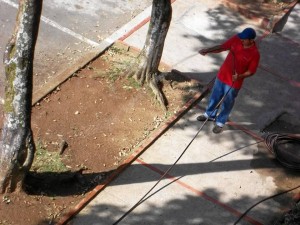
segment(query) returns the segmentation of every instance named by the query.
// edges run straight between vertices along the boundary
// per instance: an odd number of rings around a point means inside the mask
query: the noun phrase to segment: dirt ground
[[[34,163],[31,171],[26,181],[26,193],[5,195],[1,203],[0,224],[29,224],[53,224],[59,216],[76,205],[84,196],[90,190],[103,181],[108,174],[118,167],[120,163],[135,148],[168,118],[176,113],[188,99],[194,96],[197,83],[177,74],[167,73],[166,79],[161,86],[169,102],[167,113],[155,100],[151,90],[146,87],[141,87],[132,79],[128,79],[124,73],[124,69],[128,67],[138,52],[118,43],[111,47],[100,57],[92,62],[88,66],[72,76],[63,84],[33,107],[32,116],[32,127],[37,147],[47,152],[49,156],[59,153],[59,157],[64,165],[64,170],[58,171],[54,168],[42,171],[38,163]],[[160,70],[165,71],[167,67],[161,66]],[[37,154],[41,154],[38,150]]]
[[[236,8],[247,13],[242,15],[246,16],[245,15],[250,18],[255,17],[261,17],[261,14],[262,15],[267,18],[272,18],[272,16],[281,15],[282,12],[293,2],[295,2],[295,0],[223,0],[226,6]],[[232,4],[229,3],[234,3]]]
[[[174,114],[185,102],[194,95],[197,88],[197,83],[174,74],[169,73],[162,87],[169,102],[169,108],[167,114],[153,98],[151,91],[144,87],[140,87],[132,80],[125,77],[124,71],[130,64],[137,52],[125,46],[117,45],[112,47],[97,59],[73,76],[33,107],[32,116],[32,126],[36,144],[40,149],[45,150],[49,158],[57,154],[63,165],[63,170],[50,169],[41,171],[39,165],[35,163],[26,181],[26,193],[17,193],[1,196],[0,209],[0,224],[9,225],[42,225],[55,224],[61,216],[72,208],[93,188],[104,180],[130,153],[134,149],[170,116]],[[255,9],[257,14],[272,13],[280,13],[284,8],[282,3],[274,5],[272,1],[254,0],[226,0]],[[170,71],[166,66],[161,66],[161,70]]]

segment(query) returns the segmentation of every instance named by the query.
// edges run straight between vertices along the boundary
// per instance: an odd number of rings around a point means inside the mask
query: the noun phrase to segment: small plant
[[[120,77],[120,75],[124,73],[124,68],[122,68],[122,64],[120,63],[119,65],[115,64],[112,67],[108,72],[107,75],[108,73],[108,78],[109,80],[114,82],[115,81]]]
[[[112,64],[110,69],[108,72],[108,76],[109,80],[114,81],[118,79],[121,75],[126,73],[132,66],[133,58],[127,55],[123,55],[126,57],[116,60],[112,61]]]
[[[164,116],[164,119],[168,119],[175,114],[175,112],[167,111]]]
[[[106,78],[110,81],[113,82],[120,78],[120,76],[124,75],[132,66],[132,63],[135,59],[135,57],[131,55],[130,54],[126,49],[117,47],[119,46],[117,46],[112,45],[106,52],[106,54],[102,55],[101,58],[105,61],[109,61],[110,65],[108,69],[104,70],[103,71],[95,67],[90,67],[87,69],[91,69],[97,74],[93,77],[97,77]]]
[[[141,88],[141,85],[133,78],[131,77],[127,79],[128,82],[127,86],[129,86],[135,89],[137,89]]]
[[[63,172],[70,171],[62,161],[62,159],[58,152],[49,152],[44,145],[40,142],[38,142],[34,160],[32,165],[31,170],[38,172]]]
[[[122,49],[117,47],[113,45],[113,46],[110,47],[107,52],[109,55],[113,56],[117,54],[124,54],[126,52],[125,49]]]

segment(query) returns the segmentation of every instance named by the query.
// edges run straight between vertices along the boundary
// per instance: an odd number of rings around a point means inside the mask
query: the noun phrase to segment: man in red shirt
[[[211,121],[215,121],[215,125],[213,129],[213,133],[221,133],[224,125],[227,121],[230,113],[234,105],[235,98],[236,98],[245,78],[252,76],[256,71],[259,63],[260,55],[254,40],[256,36],[255,30],[251,28],[245,28],[242,32],[235,35],[223,43],[223,44],[208,48],[202,49],[198,52],[204,56],[208,53],[217,53],[228,50],[229,52],[217,75],[217,76],[206,111],[203,115],[197,117],[197,120],[202,121],[210,120]],[[226,95],[222,103],[219,108],[216,108],[224,95]]]

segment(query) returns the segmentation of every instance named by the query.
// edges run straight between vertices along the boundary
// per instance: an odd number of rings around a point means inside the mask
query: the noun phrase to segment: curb
[[[66,69],[58,72],[58,75],[42,87],[38,89],[33,92],[32,106],[33,106],[43,99],[47,95],[57,88],[58,86],[62,84],[66,81],[74,74],[94,60],[112,45],[119,40],[121,41],[125,39],[145,24],[150,20],[151,10],[151,6],[147,8],[133,19],[111,35],[103,41],[95,48],[84,57],[78,60],[72,65]]]
[[[58,75],[52,79],[46,84],[38,90],[34,91],[32,100],[32,104],[33,106],[36,104],[53,91],[60,85],[67,81],[70,77],[88,64],[95,59],[100,55],[114,43],[107,42],[106,40],[102,42],[101,42],[100,46],[90,52],[83,58],[81,58],[72,65],[74,66],[69,67],[66,69],[58,73]]]
[[[236,11],[245,17],[255,22],[259,27],[272,31],[276,26],[284,17],[287,13],[291,11],[295,5],[299,2],[299,0],[295,0],[286,7],[280,14],[281,15],[271,16],[271,18],[266,17],[257,15],[256,13],[248,9],[242,5],[239,5],[228,0],[221,0],[221,3],[226,7],[235,11]]]
[[[86,56],[82,58],[77,61],[70,67],[58,73],[58,76],[55,77],[45,85],[34,92],[33,95],[32,104],[33,106],[43,99],[43,98],[54,90],[68,79],[75,73],[84,67],[89,63],[98,57],[106,50],[117,41],[123,41],[136,31],[150,21],[151,15],[151,6],[147,8],[132,20],[110,36],[100,43],[98,47],[94,49]],[[177,0],[171,0],[172,5]]]
[[[117,41],[123,41],[140,28],[150,21],[151,15],[151,6],[147,8],[132,20],[110,36],[100,43],[98,47],[94,49],[86,56],[82,58],[77,61],[70,67],[58,73],[58,76],[55,77],[45,85],[37,90],[33,92],[32,106],[33,106],[43,99],[43,98],[54,90],[68,79],[75,73],[86,66],[88,64],[95,59]],[[171,0],[172,5],[177,0]]]

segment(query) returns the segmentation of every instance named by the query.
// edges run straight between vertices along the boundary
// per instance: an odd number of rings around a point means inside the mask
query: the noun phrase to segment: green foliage
[[[167,119],[168,119],[176,113],[174,112],[168,111],[166,112],[165,113],[164,118]]]
[[[120,48],[117,46],[114,46],[114,45],[109,48],[104,56],[102,56],[102,60],[109,61],[110,65],[110,68],[105,71],[100,71],[100,70],[96,68],[91,68],[96,72],[96,76],[99,77],[104,78],[108,78],[109,81],[113,82],[115,81],[127,72],[132,66],[133,62],[135,62],[136,58],[132,55],[129,53],[128,49],[124,48]]]
[[[110,47],[107,51],[108,55],[115,56],[113,55],[120,54],[125,54],[127,52],[126,49],[122,48],[118,48],[118,47],[113,45],[113,46]]]
[[[65,172],[70,170],[66,167],[66,166],[62,161],[62,159],[58,152],[49,152],[44,145],[41,144],[41,142],[38,142],[34,160],[32,165],[31,170],[38,172]]]
[[[127,86],[131,87],[135,89],[137,89],[141,88],[141,85],[133,78],[131,77],[127,79],[128,83]]]
[[[117,63],[115,62],[114,61],[112,68],[111,67],[107,74],[108,75],[108,79],[113,82],[117,80],[123,73],[124,75],[124,73],[128,67],[125,66],[124,62],[121,62],[121,61]]]

